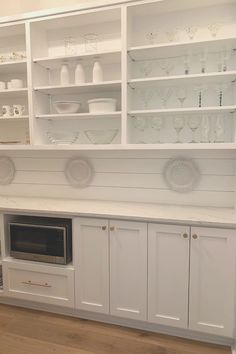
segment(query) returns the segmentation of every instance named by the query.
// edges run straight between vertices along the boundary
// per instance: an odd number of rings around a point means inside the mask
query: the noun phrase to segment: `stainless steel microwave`
[[[72,220],[70,219],[43,217],[39,217],[21,216],[9,222],[10,250],[10,256],[16,258],[34,261],[62,264],[68,264],[72,259]]]

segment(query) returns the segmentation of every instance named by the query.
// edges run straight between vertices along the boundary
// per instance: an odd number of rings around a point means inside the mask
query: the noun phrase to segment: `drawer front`
[[[8,296],[28,300],[63,306],[74,307],[74,270],[70,269],[52,268],[47,270],[44,267],[36,266],[37,269],[32,269],[32,266],[28,265],[28,269],[21,269],[26,267],[24,266],[4,264],[5,279],[7,280],[6,292]]]

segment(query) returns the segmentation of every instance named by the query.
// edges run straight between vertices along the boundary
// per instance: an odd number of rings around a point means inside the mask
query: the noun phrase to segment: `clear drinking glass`
[[[169,59],[160,59],[158,62],[161,69],[166,75],[169,75],[172,70],[174,69],[174,65],[173,61],[172,61]]]
[[[180,87],[176,89],[176,96],[180,103],[181,108],[183,108],[184,102],[186,100],[187,96],[187,89],[183,87]]]
[[[201,108],[202,107],[203,97],[204,92],[207,90],[207,85],[203,84],[199,84],[194,87],[194,91],[198,92],[197,93],[197,107]]]
[[[167,108],[167,103],[170,98],[171,97],[173,92],[172,93],[172,89],[167,87],[162,87],[164,88],[157,89],[157,94],[159,98],[160,98],[162,103],[162,107],[163,109]]]
[[[153,62],[151,61],[142,61],[140,64],[140,70],[141,74],[145,76],[145,77],[149,77],[149,76],[151,73],[153,69]]]
[[[216,119],[215,126],[215,142],[223,143],[225,140],[225,116],[221,114],[219,114]]]
[[[160,136],[161,129],[163,128],[164,122],[164,121],[162,117],[154,117],[153,119],[152,117],[151,123],[151,127],[156,130],[157,130],[158,134],[157,135],[157,141],[156,139],[155,143],[161,143]]]
[[[85,51],[88,52],[96,52],[98,49],[98,35],[95,33],[88,33],[84,35]]]
[[[206,50],[205,50],[201,52],[199,56],[201,67],[201,73],[206,73],[206,67],[208,55]]]
[[[196,26],[187,26],[186,28],[185,26],[185,31],[189,39],[189,40],[193,40],[198,30],[198,27]]]
[[[185,75],[188,75],[190,71],[190,67],[189,62],[190,60],[189,55],[185,55],[183,58],[184,72]]]
[[[222,26],[223,25],[219,22],[214,23],[210,24],[207,27],[210,32],[210,33],[212,37],[212,38],[216,38],[218,33]]]
[[[76,55],[76,43],[75,39],[71,36],[69,36],[64,38],[64,43],[65,55]]]
[[[144,109],[148,109],[149,103],[153,97],[154,96],[154,92],[153,89],[138,89],[137,92],[138,98],[143,102],[144,108]]]
[[[185,118],[181,116],[176,116],[174,117],[173,118],[173,126],[176,132],[176,139],[175,143],[181,143],[180,136],[180,134],[184,127],[185,123]]]
[[[145,118],[143,117],[133,117],[133,126],[137,129],[141,131],[144,131],[147,127],[147,122]]]
[[[214,88],[217,94],[218,98],[218,104],[219,106],[223,106],[224,105],[224,101],[225,91],[228,89],[229,85],[230,84],[224,83],[219,83],[221,84],[217,84]]]
[[[193,115],[188,118],[188,125],[192,132],[192,139],[191,143],[197,143],[196,139],[195,138],[196,132],[200,125],[200,117],[195,115],[195,116]]]

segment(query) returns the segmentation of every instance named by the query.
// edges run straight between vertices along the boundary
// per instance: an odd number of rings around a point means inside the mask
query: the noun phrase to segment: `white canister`
[[[62,64],[60,72],[60,84],[63,86],[69,85],[70,79],[69,68],[67,64]]]
[[[81,63],[78,63],[76,67],[75,74],[75,84],[77,84],[77,85],[85,83],[85,74],[83,66]]]
[[[0,81],[0,90],[2,90],[6,89],[6,83],[2,81]]]
[[[102,82],[103,80],[103,70],[101,65],[99,61],[97,61],[94,63],[93,70],[93,82],[95,83]]]

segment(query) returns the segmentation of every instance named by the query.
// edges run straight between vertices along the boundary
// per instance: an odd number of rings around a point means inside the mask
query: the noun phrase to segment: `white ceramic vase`
[[[60,84],[63,86],[69,85],[70,80],[69,69],[67,64],[62,64],[60,72]]]
[[[82,64],[78,63],[76,67],[75,74],[75,84],[77,84],[77,85],[85,83],[85,74],[84,69]]]
[[[97,61],[94,63],[93,70],[93,82],[95,83],[102,82],[103,80],[103,70],[101,65],[99,61]]]

